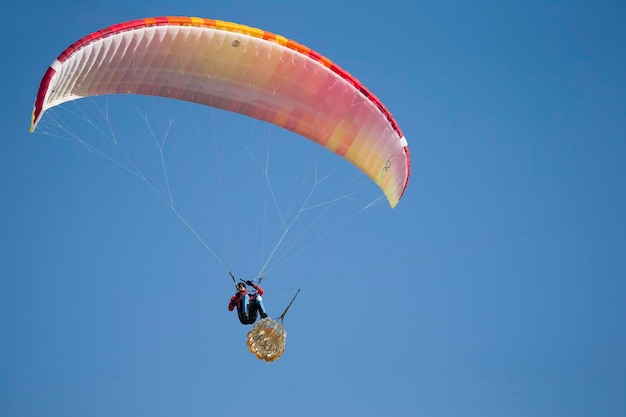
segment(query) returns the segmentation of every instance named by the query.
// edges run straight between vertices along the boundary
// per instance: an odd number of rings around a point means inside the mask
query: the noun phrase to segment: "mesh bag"
[[[247,343],[250,352],[256,355],[259,360],[264,360],[269,363],[279,358],[284,353],[286,340],[286,332],[283,327],[282,320],[278,321],[270,318],[263,318],[247,333]]]

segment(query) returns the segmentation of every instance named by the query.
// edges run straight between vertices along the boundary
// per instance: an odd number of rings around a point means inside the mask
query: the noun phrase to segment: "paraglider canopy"
[[[239,24],[195,17],[158,17],[136,20],[111,26],[80,39],[65,50],[49,67],[41,82],[33,110],[31,128],[33,132],[47,109],[65,102],[83,97],[110,94],[135,94],[165,97],[203,104],[246,115],[290,130],[317,143],[352,163],[380,187],[392,207],[396,206],[408,184],[410,165],[408,145],[397,123],[382,102],[354,77],[327,58],[305,46],[273,33]]]

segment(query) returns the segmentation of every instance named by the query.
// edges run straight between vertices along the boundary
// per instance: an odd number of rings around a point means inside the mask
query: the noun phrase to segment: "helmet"
[[[241,282],[237,284],[237,289],[241,291],[242,289],[245,290],[246,288],[246,287],[245,283]]]

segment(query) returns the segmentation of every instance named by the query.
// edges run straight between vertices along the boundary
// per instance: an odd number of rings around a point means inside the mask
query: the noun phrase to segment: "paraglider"
[[[300,291],[299,289],[281,315],[277,319],[269,318],[267,314],[261,297],[265,292],[259,285],[249,281],[240,280],[236,285],[238,291],[230,300],[228,306],[228,311],[233,311],[236,305],[240,322],[245,325],[254,324],[256,320],[258,310],[261,318],[247,334],[247,339],[246,343],[250,352],[254,354],[260,360],[264,360],[269,363],[277,359],[284,353],[286,342],[286,332],[283,325],[284,318]],[[246,285],[251,286],[255,289],[256,294],[246,294]],[[229,272],[234,282],[237,282],[233,272]],[[259,283],[263,280],[263,275],[259,279]]]
[[[245,325],[254,324],[257,318],[257,313],[260,315],[261,319],[268,317],[267,316],[262,297],[264,290],[258,285],[249,280],[245,281],[242,281],[236,284],[237,291],[231,298],[228,304],[228,310],[232,311],[236,308],[240,322]],[[250,286],[254,288],[254,292],[248,294],[246,285]],[[235,280],[233,273],[231,272],[231,277]],[[262,277],[258,279],[261,281]]]
[[[235,23],[195,17],[156,17],[130,21],[105,28],[82,38],[63,51],[48,68],[39,86],[32,114],[30,131],[35,131],[45,112],[53,107],[79,98],[118,94],[133,94],[168,98],[201,104],[241,114],[287,129],[324,147],[354,165],[381,189],[392,208],[396,206],[404,194],[410,175],[410,159],[407,141],[393,116],[378,98],[353,76],[326,57],[294,41],[267,31]],[[282,322],[291,302],[279,319],[268,318],[262,301],[263,289],[250,281],[244,281],[227,306],[231,312],[236,306],[241,324],[254,324],[259,312],[261,319],[248,333],[247,346],[258,358],[270,362],[280,357],[284,351],[286,335]],[[246,284],[255,288],[256,294],[247,294]]]

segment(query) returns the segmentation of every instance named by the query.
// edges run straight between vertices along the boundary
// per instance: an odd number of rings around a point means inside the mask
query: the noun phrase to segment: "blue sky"
[[[20,3],[2,28],[6,82],[2,107],[5,151],[0,154],[4,202],[0,209],[0,327],[0,416],[202,416],[253,412],[260,416],[422,415],[427,416],[623,416],[626,412],[626,257],[626,169],[623,162],[626,100],[626,7],[618,1],[512,1],[364,2],[205,2],[117,1]],[[77,38],[125,20],[161,15],[193,15],[247,24],[289,37],[322,53],[360,79],[388,106],[406,135],[412,155],[412,176],[406,194],[394,211],[382,203],[360,213],[320,240],[316,238],[343,221],[344,207],[337,204],[304,240],[307,249],[267,273],[265,302],[273,318],[280,314],[297,288],[303,289],[284,322],[288,333],[286,354],[272,365],[257,360],[245,348],[245,329],[225,307],[234,289],[226,270],[149,186],[103,158],[49,136],[28,133],[31,110],[40,79],[51,61]],[[129,121],[137,106],[152,106],[154,128],[176,113],[180,138],[218,138],[222,159],[249,167],[223,180],[231,203],[225,221],[203,207],[202,179],[214,174],[200,156],[183,147],[170,153],[177,206],[197,222],[193,229],[211,236],[211,226],[229,230],[215,233],[218,257],[247,279],[259,271],[258,207],[229,180],[256,189],[252,153],[241,152],[239,140],[251,147],[271,139],[273,162],[299,143],[286,133],[225,113],[152,101],[131,101],[119,107],[116,131],[138,137]],[[323,167],[343,183],[355,173],[338,159],[328,158]],[[286,164],[287,175],[273,180],[277,188],[298,169]],[[378,191],[362,183],[365,201]],[[158,168],[151,183],[163,191]],[[154,154],[138,152],[136,158],[154,158]]]

